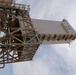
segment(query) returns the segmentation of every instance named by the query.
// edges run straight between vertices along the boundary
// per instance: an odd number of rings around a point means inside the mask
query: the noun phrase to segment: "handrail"
[[[16,7],[18,9],[26,10],[30,10],[30,5],[27,5],[16,3],[5,2],[1,2],[0,0],[0,5],[9,6]]]

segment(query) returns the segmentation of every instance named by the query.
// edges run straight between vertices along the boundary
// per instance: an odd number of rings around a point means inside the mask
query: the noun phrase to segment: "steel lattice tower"
[[[4,35],[1,39],[0,37],[0,64],[3,64],[3,66],[2,66],[3,68],[6,63],[11,63],[23,61],[32,60],[33,57],[36,51],[40,44],[39,40],[38,39],[37,33],[35,31],[33,26],[31,22],[31,19],[29,15],[29,5],[25,5],[14,3],[5,2],[1,2],[0,5],[0,30],[5,33],[5,37]]]
[[[2,37],[0,37],[0,64],[2,69],[5,65],[5,64],[9,63],[13,63],[17,62],[26,61],[32,60],[34,55],[36,52],[40,44],[48,44],[69,43],[75,39],[76,37],[76,32],[74,30],[67,21],[66,19],[63,19],[63,21],[51,21],[43,20],[31,19],[29,13],[30,9],[29,5],[25,5],[16,3],[14,3],[11,0],[7,0],[3,2],[1,0],[0,5],[0,32],[3,32],[5,35]]]

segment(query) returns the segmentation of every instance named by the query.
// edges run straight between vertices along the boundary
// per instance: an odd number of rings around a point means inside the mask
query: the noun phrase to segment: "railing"
[[[28,10],[29,12],[30,8],[30,5],[27,5],[16,3],[2,2],[0,0],[0,6],[3,5],[1,6],[11,7],[15,7],[17,9]]]

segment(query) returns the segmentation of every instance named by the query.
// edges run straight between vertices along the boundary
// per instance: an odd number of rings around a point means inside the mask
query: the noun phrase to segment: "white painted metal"
[[[74,40],[75,37],[76,37],[76,33],[75,30],[71,26],[66,19],[63,19],[63,21],[39,20],[39,19],[32,19],[32,22],[36,32],[36,30],[39,35],[42,35],[43,38],[43,35],[45,35],[45,39],[42,39],[43,41],[42,44],[62,44],[62,43],[69,43]],[[50,35],[50,38],[49,41],[47,41],[47,38],[49,38],[49,35]],[[55,35],[57,36],[54,38]],[[41,36],[40,37],[41,37]]]
[[[65,23],[64,21],[56,21],[46,20],[32,19],[32,22],[34,27],[39,34],[69,34],[67,33],[71,34],[75,34],[76,32],[75,31],[67,21],[65,19]]]

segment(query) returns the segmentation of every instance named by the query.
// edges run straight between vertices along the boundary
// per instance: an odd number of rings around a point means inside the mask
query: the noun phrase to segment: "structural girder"
[[[3,64],[3,68],[5,64],[8,63],[13,63],[17,62],[26,61],[32,60],[33,57],[41,42],[39,41],[38,36],[36,31],[35,33],[35,30],[32,24],[31,19],[29,15],[29,5],[24,5],[13,3],[8,3],[4,2],[6,3],[0,3],[0,31],[4,33],[5,35],[2,37],[0,37],[0,64]]]

